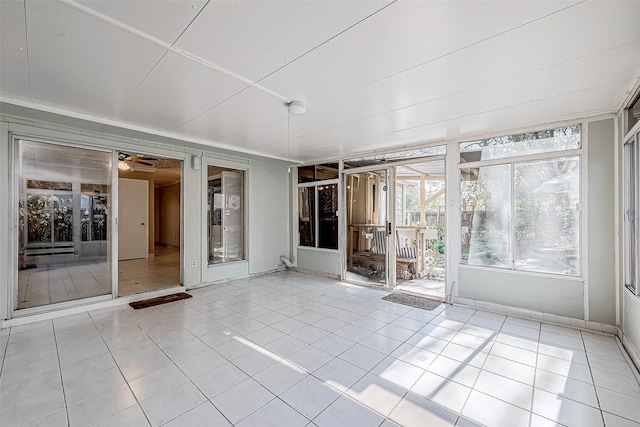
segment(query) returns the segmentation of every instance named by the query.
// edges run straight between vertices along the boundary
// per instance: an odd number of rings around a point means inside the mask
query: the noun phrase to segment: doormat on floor
[[[135,302],[129,304],[132,308],[136,309],[140,309],[167,303],[189,298],[193,296],[183,292],[169,295],[152,298]]]
[[[432,310],[439,306],[443,301],[436,300],[400,293],[393,293],[381,298],[385,300],[398,303],[405,305],[414,307],[426,310]]]

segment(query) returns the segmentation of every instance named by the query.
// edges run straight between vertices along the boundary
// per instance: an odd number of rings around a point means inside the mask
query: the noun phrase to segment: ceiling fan
[[[120,161],[137,163],[146,166],[154,167],[154,163],[148,163],[151,161],[156,161],[159,159],[150,157],[146,157],[139,155],[133,155],[123,152],[119,152],[119,159]]]

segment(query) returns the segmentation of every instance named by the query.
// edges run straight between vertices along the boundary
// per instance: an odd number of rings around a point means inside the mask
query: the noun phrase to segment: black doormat
[[[426,310],[432,310],[438,307],[444,301],[430,299],[402,293],[393,293],[381,298],[385,300],[398,303],[405,305],[414,307]]]
[[[167,303],[189,298],[193,296],[183,292],[169,295],[152,298],[135,302],[129,303],[130,306],[135,309],[140,309]]]

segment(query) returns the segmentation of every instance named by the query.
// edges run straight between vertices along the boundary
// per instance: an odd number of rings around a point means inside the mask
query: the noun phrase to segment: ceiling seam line
[[[547,18],[556,14],[560,13],[584,3],[588,0],[583,0],[577,3],[576,3],[535,19],[529,21],[498,33],[477,41],[443,54],[428,60],[387,76],[383,78],[369,83],[353,89],[344,93],[347,94],[386,80],[414,69],[438,60],[480,44],[484,43],[488,41],[529,25],[536,22]]]
[[[110,117],[111,120],[114,120],[114,118],[127,103],[137,92],[141,86],[146,80],[149,76],[157,67],[160,63],[166,56],[168,53],[168,51],[165,51],[151,68],[139,82],[134,89],[127,97]]]
[[[247,90],[251,86],[247,86],[239,91],[229,96],[223,100],[208,108],[190,119],[174,128],[169,132],[173,132],[182,127],[188,124],[202,116],[212,110],[236,96]]]
[[[28,32],[27,13],[27,9],[26,0],[23,0],[24,19],[25,27],[25,42],[26,46],[25,47],[26,51],[27,63],[27,78],[28,88],[29,100],[33,101],[31,87],[30,63],[29,46]]]
[[[294,63],[303,57],[307,55],[333,40],[360,24],[394,4],[399,0],[393,0],[388,4],[365,17],[361,19],[355,23],[340,31],[329,38],[305,52],[278,68],[270,72],[266,75],[255,81],[258,83],[268,78],[279,71],[290,65]]]
[[[393,0],[393,1],[343,30],[323,42],[297,57],[291,61],[262,77],[255,82],[258,83],[279,71],[315,50],[359,24],[397,2],[397,0]],[[187,121],[172,129],[171,133],[182,127],[195,120],[227,101],[246,90],[248,88],[245,88],[240,91],[218,103],[214,105],[197,115]],[[176,41],[174,45],[182,35],[186,31],[187,27]],[[206,7],[206,4],[201,11]]]
[[[172,52],[191,60],[195,61],[212,69],[242,82],[257,89],[262,91],[287,103],[291,101],[291,99],[232,71],[213,63],[188,53],[144,32],[78,3],[73,0],[56,0],[59,2],[121,29],[158,46]]]
[[[184,34],[193,23],[208,5],[210,2],[210,0],[207,0],[207,1],[204,6],[202,6],[198,12],[196,14],[176,38],[171,45],[173,47]]]
[[[382,116],[386,114],[392,113],[400,111],[446,98],[452,96],[458,95],[488,86],[522,77],[558,66],[567,64],[576,61],[602,54],[616,49],[639,43],[640,39],[631,42],[616,46],[612,48],[600,50],[591,54],[585,55],[551,65],[538,68],[522,73],[496,80],[444,95],[400,107],[347,122],[327,127],[316,132],[299,135],[299,137],[303,137],[317,133],[339,128],[343,126]]]

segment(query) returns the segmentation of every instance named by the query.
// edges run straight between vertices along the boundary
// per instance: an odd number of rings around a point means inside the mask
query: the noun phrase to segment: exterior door
[[[389,246],[394,244],[389,238],[392,225],[389,221],[389,206],[391,199],[390,193],[389,174],[387,169],[381,169],[359,172],[349,172],[345,174],[346,204],[346,229],[347,235],[345,272],[344,276],[346,280],[354,283],[386,287],[389,283],[389,254],[394,252]]]
[[[418,294],[437,299],[445,300],[445,268],[446,264],[445,245],[445,159],[424,159],[418,162],[397,165],[393,167],[395,178],[395,203],[394,218],[396,245],[394,272],[394,290]]]
[[[118,260],[124,260],[146,258],[148,257],[148,182],[145,180],[127,179],[119,178],[118,211]]]

